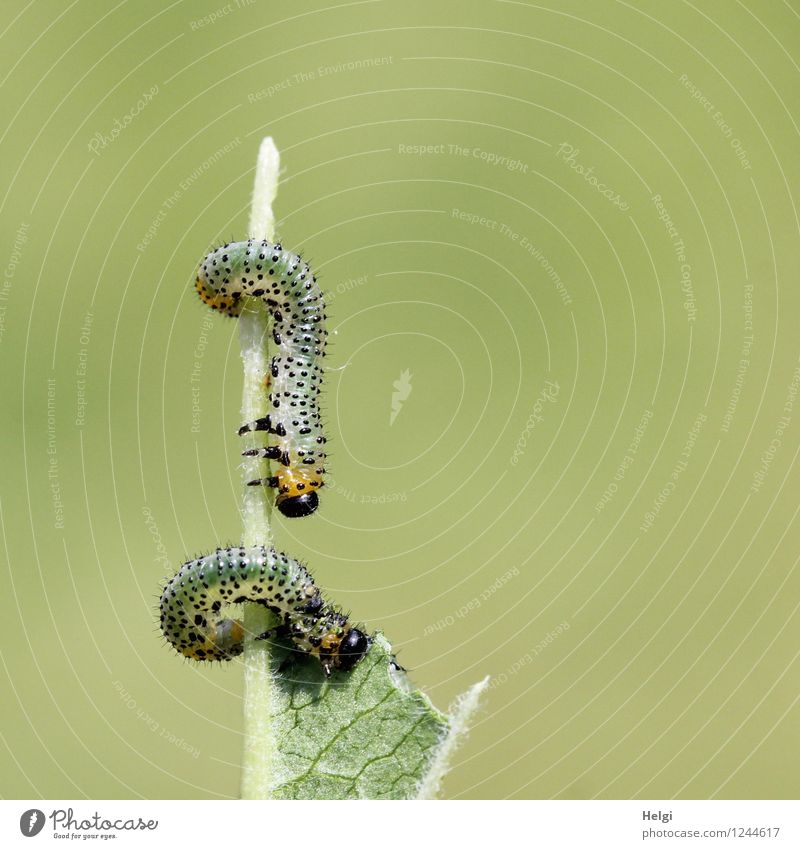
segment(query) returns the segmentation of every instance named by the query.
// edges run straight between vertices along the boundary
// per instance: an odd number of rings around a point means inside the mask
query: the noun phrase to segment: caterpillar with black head
[[[241,621],[225,617],[225,605],[253,602],[263,605],[282,619],[274,635],[288,637],[299,651],[315,656],[320,660],[326,676],[330,676],[333,670],[350,670],[365,656],[372,642],[371,636],[349,624],[347,615],[324,601],[308,570],[299,562],[270,548],[260,546],[217,549],[214,553],[186,562],[163,589],[160,604],[161,628],[168,641],[184,656],[202,661],[231,659],[242,653],[244,633]],[[259,637],[265,639],[273,634],[267,632]]]
[[[315,511],[319,505],[318,491],[323,485],[325,453],[318,398],[323,376],[320,360],[324,357],[327,332],[324,299],[315,277],[300,256],[283,250],[281,245],[251,239],[247,241],[226,244],[210,252],[199,265],[195,286],[202,300],[213,309],[229,316],[238,316],[247,297],[261,298],[267,305],[273,319],[273,339],[280,352],[271,359],[269,400],[273,411],[263,418],[244,424],[239,432],[268,431],[268,447],[244,451],[244,455],[264,457],[279,463],[277,474],[269,478],[251,481],[249,485],[268,485],[277,488],[276,505],[283,515],[290,517],[306,516]]]

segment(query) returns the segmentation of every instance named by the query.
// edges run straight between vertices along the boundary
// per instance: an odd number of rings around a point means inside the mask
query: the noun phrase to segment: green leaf
[[[350,672],[336,672],[326,681],[318,661],[308,658],[288,661],[286,652],[275,650],[271,659],[274,673],[269,722],[274,746],[269,761],[271,798],[306,799],[400,799],[436,796],[450,757],[487,682],[476,685],[458,703],[451,717],[436,710],[426,695],[412,687],[404,671],[393,662],[392,648],[382,634],[377,635],[368,655]]]

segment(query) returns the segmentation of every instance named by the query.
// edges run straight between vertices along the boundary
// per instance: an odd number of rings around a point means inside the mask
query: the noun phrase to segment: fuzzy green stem
[[[271,728],[275,696],[268,641],[254,641],[255,636],[269,629],[274,623],[271,614],[258,604],[244,604],[243,618],[245,634],[244,649],[244,744],[242,764],[241,793],[242,799],[265,799],[271,796],[277,770],[278,750]],[[267,414],[267,394],[264,380],[269,371],[268,333],[269,317],[265,304],[260,299],[249,299],[244,305],[238,322],[244,375],[242,422],[252,421]],[[243,527],[243,545],[273,546],[273,537],[270,522],[273,500],[272,490],[265,486],[248,486],[248,481],[269,476],[269,461],[247,457],[242,465],[243,497],[242,505]],[[272,203],[277,192],[280,154],[269,136],[262,141],[258,156],[250,218],[249,235],[254,238],[275,239]],[[263,433],[248,433],[243,440],[243,448],[259,447],[263,442]]]

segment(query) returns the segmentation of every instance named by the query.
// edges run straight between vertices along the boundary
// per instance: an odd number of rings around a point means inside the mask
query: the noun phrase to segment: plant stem
[[[244,631],[244,746],[242,762],[241,795],[243,799],[269,799],[275,781],[278,753],[271,731],[271,719],[274,700],[269,643],[253,639],[274,625],[272,615],[260,605],[245,603],[243,615]],[[242,422],[252,421],[267,414],[267,393],[264,381],[269,372],[268,332],[269,316],[264,302],[259,299],[247,299],[238,321],[244,374]],[[269,476],[269,462],[255,457],[246,457],[243,465],[243,546],[273,546],[273,538],[270,523],[273,500],[271,488],[264,486],[247,486],[248,481]],[[253,238],[265,238],[272,243],[275,239],[272,203],[277,192],[279,168],[279,153],[271,137],[262,140],[258,156],[251,209],[249,235]],[[244,438],[245,448],[258,447],[259,435],[251,432]]]

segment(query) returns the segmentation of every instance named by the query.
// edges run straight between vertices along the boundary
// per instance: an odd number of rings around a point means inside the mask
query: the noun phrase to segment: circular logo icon
[[[45,817],[44,812],[36,808],[25,811],[20,818],[20,829],[22,834],[28,837],[37,836],[44,826],[45,822]]]

